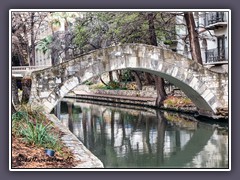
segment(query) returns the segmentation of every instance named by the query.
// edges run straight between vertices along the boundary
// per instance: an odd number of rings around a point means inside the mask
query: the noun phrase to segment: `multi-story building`
[[[53,13],[49,13],[48,17],[46,19],[41,25],[39,29],[37,38],[40,40],[49,36],[53,35],[53,33],[57,33],[61,36],[58,37],[61,39],[63,39],[62,34],[64,37],[64,33],[66,30],[66,23],[67,23],[69,27],[67,28],[70,29],[73,25],[74,23],[77,18],[82,17],[83,13],[79,12],[51,12]],[[43,51],[36,48],[35,59],[35,65],[38,66],[50,66],[52,65],[50,49],[43,53]],[[64,53],[61,54],[63,55],[58,58],[60,58],[59,62],[61,63],[63,61],[64,57]],[[65,13],[69,13],[68,15]]]
[[[215,63],[219,62],[224,63],[222,62],[228,61],[228,12],[209,12],[207,13],[201,13],[202,17],[200,18],[201,22],[204,26],[202,34],[202,56],[204,61],[202,62],[207,63]]]
[[[222,64],[228,64],[228,37],[228,12],[220,11],[222,12],[194,12],[194,17],[196,26],[196,30],[199,35],[199,41],[200,45],[203,64],[207,66],[211,65]],[[181,54],[185,55],[186,57],[191,58],[190,48],[190,44],[187,37],[186,37],[188,33],[185,25],[185,21],[183,16],[179,16],[176,18],[177,24],[183,24],[181,25],[176,25],[177,42],[174,50]]]
[[[37,48],[36,47],[35,58],[35,66],[51,66],[51,61],[50,52],[49,50],[45,53]],[[40,27],[39,28],[38,34],[37,35],[37,39],[40,40],[48,36],[48,35],[52,34],[51,29],[48,23],[48,21],[44,21]]]

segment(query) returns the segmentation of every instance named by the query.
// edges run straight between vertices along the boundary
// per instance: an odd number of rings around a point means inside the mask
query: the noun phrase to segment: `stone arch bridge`
[[[50,112],[57,103],[59,101],[71,90],[80,84],[93,77],[109,71],[124,69],[130,69],[147,72],[160,76],[177,86],[186,94],[199,109],[200,114],[204,115],[211,116],[217,113],[217,108],[224,108],[228,107],[228,73],[216,73],[211,71],[194,61],[172,51],[161,47],[139,44],[123,44],[93,51],[52,67],[37,71],[31,73],[32,84],[31,89],[31,93],[29,103],[38,104],[42,105],[48,113]]]

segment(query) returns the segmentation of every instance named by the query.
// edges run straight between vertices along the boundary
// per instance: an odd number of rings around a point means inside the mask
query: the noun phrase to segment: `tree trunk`
[[[22,83],[22,90],[23,88],[22,97],[21,103],[23,104],[28,103],[30,97],[31,87],[31,79],[29,78],[23,78]]]
[[[51,62],[52,66],[54,66],[59,63],[58,60],[58,56],[57,51],[53,46],[51,49]]]
[[[69,117],[68,118],[68,127],[71,132],[73,132],[73,104],[71,102],[67,102],[68,112]]]
[[[68,46],[67,43],[67,42],[65,39],[65,50],[64,48],[65,61],[69,59],[70,58],[69,49],[67,46]],[[66,32],[68,32],[69,26],[69,24],[66,17],[63,19],[65,19],[64,26],[65,36],[66,36]],[[64,38],[66,39],[66,37]]]
[[[17,80],[15,77],[12,77],[12,96],[13,104],[16,105],[20,104],[18,93]]]
[[[167,95],[164,88],[164,79],[158,76],[154,75],[156,89],[157,91],[157,96],[155,104],[158,108],[159,107],[163,105],[163,101],[165,100]]]
[[[196,32],[196,28],[194,19],[193,14],[192,12],[184,12],[184,16],[186,23],[188,31],[190,44],[190,48],[192,59],[200,64],[202,64],[201,51],[199,42],[198,33]]]
[[[145,82],[146,80],[146,85],[151,85],[151,81],[152,83],[151,78],[151,74],[146,72],[144,72]]]
[[[12,102],[11,104],[11,114],[13,114],[17,112]]]
[[[137,72],[138,71],[131,71],[133,76],[134,76],[135,80],[136,81],[138,90],[142,90],[142,83],[140,78]]]
[[[166,93],[164,87],[164,79],[158,76],[154,75],[155,84],[157,93],[157,96],[155,105],[158,107],[162,106],[163,104],[163,102],[166,98]],[[148,20],[150,40],[150,44],[156,46],[157,46],[157,41],[155,32],[154,21],[154,17],[153,13],[148,13]]]
[[[113,80],[113,76],[112,71],[109,71],[109,81],[112,82]]]
[[[116,70],[116,71],[118,82],[121,82],[122,80],[122,71],[120,70]]]
[[[150,44],[156,46],[157,46],[157,41],[155,32],[154,21],[154,17],[153,13],[148,13],[148,23],[149,27],[148,31],[149,29],[149,34]]]
[[[31,37],[30,35],[31,41],[30,51],[30,65],[33,66],[35,65],[35,50],[34,35],[34,12],[32,12],[31,15],[31,20],[30,33]]]
[[[108,86],[103,80],[101,76],[101,74],[99,77],[101,82],[106,86]]]

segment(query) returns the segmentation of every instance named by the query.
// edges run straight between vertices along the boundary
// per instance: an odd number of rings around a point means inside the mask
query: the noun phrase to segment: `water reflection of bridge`
[[[174,168],[182,167],[191,162],[196,155],[201,151],[202,151],[213,134],[214,130],[208,127],[200,128],[198,126],[204,126],[196,121],[180,120],[184,118],[181,117],[175,122],[171,120],[166,120],[166,117],[169,118],[169,114],[164,114],[157,110],[154,114],[152,112],[121,109],[112,107],[107,108],[102,106],[77,103],[73,103],[69,102],[62,103],[61,108],[59,103],[57,108],[62,110],[61,118],[63,122],[76,136],[80,138],[89,149],[97,156],[101,154],[104,163],[108,164],[112,167],[125,167],[125,161],[127,161],[129,167],[136,167],[136,164],[140,164],[145,167],[149,167]],[[171,123],[175,128],[175,130],[169,129]]]

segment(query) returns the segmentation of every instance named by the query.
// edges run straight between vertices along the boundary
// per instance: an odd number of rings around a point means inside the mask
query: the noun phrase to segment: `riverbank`
[[[151,88],[149,91],[143,90],[145,91],[133,90],[113,90],[93,89],[89,89],[89,87],[85,85],[81,85],[83,86],[68,93],[65,97],[70,98],[76,98],[86,102],[90,101],[106,103],[116,103],[124,105],[133,105],[142,107],[159,108],[155,106],[156,97],[156,93]],[[196,116],[203,117],[211,118],[217,120],[228,120],[228,109],[221,110],[217,114],[210,116],[200,115],[196,106],[192,103],[190,99],[183,95],[183,93],[179,92],[175,95],[169,95],[163,104],[164,104],[160,109],[177,112],[192,114]]]
[[[60,143],[57,147],[53,156],[47,156],[45,152],[45,148],[34,143],[28,143],[24,140],[25,137],[19,134],[22,130],[21,129],[12,131],[12,135],[11,139],[12,145],[11,144],[12,150],[11,149],[12,158],[11,156],[12,161],[11,168],[16,169],[27,169],[31,168],[38,169],[42,168],[46,169],[51,168],[62,168],[66,169],[75,168],[104,168],[103,163],[86,148],[83,144],[68,128],[64,126],[61,122],[55,115],[51,114],[47,114],[43,112],[44,119],[42,120],[45,125],[46,129],[50,123],[52,127],[51,133],[58,135],[58,142]],[[39,136],[38,132],[38,128],[40,122],[33,122],[32,127],[32,132]],[[19,119],[19,123],[25,123],[23,122]]]
[[[85,91],[81,90],[77,90],[69,93],[64,97],[68,98],[72,98],[81,99],[81,101],[87,102],[102,103],[110,103],[114,105],[114,103],[120,104],[124,106],[130,105],[139,106],[143,108],[158,108],[155,106],[156,96],[157,95],[149,93],[147,94],[140,91],[120,90],[89,90]],[[161,109],[173,111],[178,112],[182,112],[192,114],[198,114],[196,106],[192,103],[191,102],[187,102],[187,103],[182,101],[183,97],[177,97],[169,96],[167,99],[165,104],[161,108]],[[178,105],[175,104],[178,103]]]

